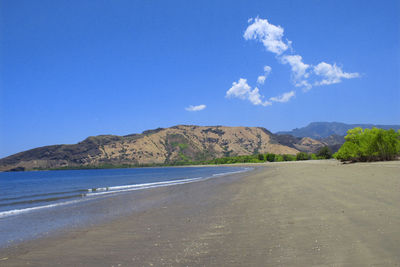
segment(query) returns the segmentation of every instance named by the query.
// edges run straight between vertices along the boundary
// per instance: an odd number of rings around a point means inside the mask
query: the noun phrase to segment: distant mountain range
[[[262,127],[240,127],[184,125],[145,131],[140,134],[133,134],[124,136],[108,135],[102,135],[90,137],[76,144],[68,145],[54,145],[41,147],[22,152],[0,159],[0,171],[15,170],[49,169],[54,168],[88,166],[98,166],[106,164],[118,165],[125,164],[135,165],[168,164],[180,162],[207,160],[227,156],[248,155],[260,153],[293,154],[300,152],[315,153],[324,146],[329,146],[333,152],[337,151],[344,142],[344,136],[348,129],[360,126],[365,128],[375,126],[368,124],[320,123],[312,123],[305,127],[288,132],[281,132],[274,134]],[[386,129],[390,128],[399,129],[400,126],[377,125],[377,127]]]
[[[286,135],[291,135],[297,137],[308,137],[318,139],[326,138],[333,135],[344,136],[346,135],[348,130],[356,127],[367,128],[374,128],[372,127],[381,128],[386,130],[388,129],[392,129],[396,130],[400,129],[400,125],[385,125],[363,124],[348,124],[337,122],[313,122],[305,127],[293,129],[292,131],[283,131],[275,133],[279,135],[285,134]]]

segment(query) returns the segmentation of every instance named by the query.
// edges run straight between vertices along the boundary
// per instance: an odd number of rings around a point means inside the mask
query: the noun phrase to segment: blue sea
[[[250,168],[237,167],[166,167],[164,168],[109,169],[80,170],[46,171],[20,172],[6,172],[0,173],[0,247],[11,245],[16,242],[34,238],[61,228],[76,226],[88,222],[92,223],[103,218],[119,215],[130,210],[134,205],[126,205],[127,201],[120,197],[127,194],[139,193],[152,188],[163,187],[196,182],[206,179],[217,178],[229,174],[244,172]],[[115,206],[110,206],[108,198],[114,198]]]

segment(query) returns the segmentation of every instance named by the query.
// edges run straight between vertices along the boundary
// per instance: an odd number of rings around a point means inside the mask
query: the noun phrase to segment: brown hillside
[[[107,135],[90,137],[77,144],[71,145],[59,145],[42,147],[19,153],[0,160],[0,170],[7,170],[18,167],[22,167],[26,169],[39,168],[53,168],[66,166],[97,165],[106,163],[117,164],[149,164],[156,163],[161,164],[189,160],[204,160],[226,156],[247,155],[258,153],[295,154],[300,152],[295,148],[280,144],[271,132],[263,128],[253,127],[235,127],[213,126],[212,127],[180,125],[169,128],[146,131],[141,134],[135,134],[122,137]]]

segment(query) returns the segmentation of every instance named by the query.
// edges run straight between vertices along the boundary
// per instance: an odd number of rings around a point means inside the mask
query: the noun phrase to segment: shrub
[[[308,160],[310,159],[310,155],[306,154],[308,153],[303,152],[299,152],[296,156],[296,160]]]
[[[267,155],[266,153],[266,160],[270,162],[274,162],[276,157],[276,155],[272,153],[268,153]]]
[[[362,128],[358,127],[348,131],[348,134],[345,138],[345,142],[336,154],[334,154],[334,157],[342,161],[351,161],[353,162],[360,161],[393,160],[400,152],[400,131],[396,132],[392,129],[386,130],[376,128],[363,130]]]
[[[327,146],[322,147],[317,153],[316,156],[320,158],[326,159],[330,159],[332,157],[332,153],[329,147]]]
[[[283,160],[286,161],[295,161],[296,160],[296,156],[287,154],[283,155]]]

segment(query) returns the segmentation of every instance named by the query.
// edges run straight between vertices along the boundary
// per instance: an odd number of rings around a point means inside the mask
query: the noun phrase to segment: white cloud
[[[291,67],[292,72],[295,79],[299,79],[303,77],[307,78],[310,75],[306,72],[310,65],[303,63],[302,58],[300,55],[284,55],[286,56],[282,56],[281,61],[284,64],[289,64]]]
[[[290,92],[283,93],[283,94],[277,97],[272,97],[268,100],[275,102],[285,103],[289,101],[294,95],[295,97],[295,93],[294,91],[290,91]]]
[[[284,64],[289,64],[291,67],[292,74],[292,78],[293,82],[296,87],[302,87],[304,91],[309,91],[312,87],[312,85],[306,80],[308,79],[310,74],[307,71],[308,68],[310,68],[310,65],[303,63],[302,58],[300,55],[286,55],[281,57],[280,61]]]
[[[272,105],[272,103],[268,101],[263,102],[262,100],[264,97],[259,94],[259,90],[260,89],[256,88],[251,91],[250,92],[248,98],[250,102],[254,105],[258,105],[267,106]]]
[[[258,84],[264,84],[266,79],[266,76],[264,75],[260,75],[262,76],[258,76],[257,81]]]
[[[259,89],[255,87],[252,91],[251,88],[247,83],[247,79],[240,78],[238,82],[233,82],[232,86],[226,93],[226,97],[230,97],[228,98],[234,97],[239,98],[244,100],[248,100],[254,105],[260,105],[267,106],[272,104],[268,101],[264,101],[263,103],[263,96],[259,94]]]
[[[247,79],[240,78],[238,82],[233,82],[232,87],[227,91],[226,96],[229,97],[235,97],[243,99],[246,99],[251,89],[251,88],[247,83]]]
[[[194,106],[190,105],[189,107],[185,108],[185,110],[193,112],[194,111],[200,111],[206,108],[206,105],[203,104],[201,105]]]
[[[243,36],[247,40],[257,40],[263,43],[263,44],[267,50],[276,54],[280,55],[289,48],[290,41],[287,45],[282,39],[284,30],[282,27],[274,25],[269,23],[267,19],[261,19],[257,17],[253,20],[249,20],[250,23],[253,22],[252,24],[248,26]]]
[[[306,80],[300,80],[302,81],[295,82],[295,86],[298,87],[302,87],[303,92],[305,92],[309,91],[312,87],[312,85]]]
[[[266,65],[265,67],[264,65],[264,71],[267,77],[269,75],[272,69],[270,66]]]
[[[323,62],[322,62],[313,68],[315,74],[324,78],[320,81],[316,82],[315,85],[326,85],[338,83],[342,81],[342,79],[349,79],[353,78],[360,77],[359,73],[347,73],[342,71],[342,69],[335,64],[333,65]]]
[[[263,83],[264,85],[265,81],[272,69],[271,67],[266,65],[264,68],[264,70],[265,74],[263,75],[258,76],[257,81],[257,83],[262,85]]]
[[[267,19],[262,19],[258,18],[248,20],[249,25],[246,29],[243,36],[245,40],[255,40],[263,44],[267,51],[274,53],[279,63],[289,65],[291,69],[291,79],[294,86],[301,89],[305,92],[309,90],[314,86],[328,85],[341,82],[344,79],[348,79],[360,77],[360,74],[356,72],[352,73],[345,72],[335,64],[332,65],[324,62],[319,63],[318,65],[306,64],[303,60],[302,56],[298,54],[294,54],[292,47],[292,42],[284,38],[284,29],[280,26],[269,23]],[[254,105],[259,105],[268,106],[275,102],[285,103],[295,96],[295,90],[265,100],[263,95],[260,94],[258,87],[253,88],[248,84],[246,79],[241,78],[238,82],[233,82],[232,86],[226,93],[226,97],[234,97],[249,101]],[[257,77],[257,85],[263,85],[272,70],[270,66],[264,66],[264,73]]]
[[[243,36],[245,40],[255,40],[261,42],[267,50],[277,55],[276,57],[281,64],[289,64],[291,68],[292,76],[291,74],[292,81],[295,87],[302,88],[305,92],[311,89],[313,85],[319,86],[332,84],[341,82],[344,79],[348,79],[360,77],[360,74],[356,72],[352,73],[343,72],[342,69],[335,64],[333,65],[323,62],[322,62],[315,66],[303,62],[302,56],[298,55],[288,55],[291,53],[286,53],[291,46],[292,42],[288,40],[283,41],[284,35],[284,29],[280,26],[269,23],[267,19],[262,19],[258,18],[248,20],[249,25],[246,30]],[[269,69],[265,69],[265,74],[258,76],[257,81],[258,84],[264,84],[267,77],[270,71],[270,66]],[[319,76],[323,79],[313,83]],[[292,52],[291,49],[288,51]]]

